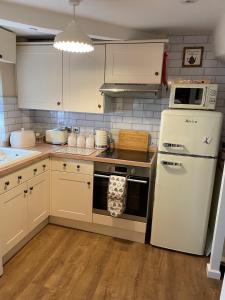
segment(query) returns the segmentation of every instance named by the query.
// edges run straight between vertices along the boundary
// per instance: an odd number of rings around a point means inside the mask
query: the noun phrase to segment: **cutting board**
[[[149,143],[149,133],[148,131],[130,130],[120,130],[119,132],[119,136],[117,148],[127,150],[144,151],[148,151]]]

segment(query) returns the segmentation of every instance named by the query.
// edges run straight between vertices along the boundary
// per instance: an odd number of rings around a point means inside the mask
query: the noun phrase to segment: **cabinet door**
[[[105,45],[95,45],[95,50],[92,52],[84,55],[80,54],[75,55],[72,53],[67,53],[63,54],[63,97],[64,109],[67,111],[83,112],[96,113],[104,113],[104,98],[101,94],[99,90],[100,86],[104,83],[105,50]]]
[[[16,245],[22,238],[24,238],[27,232],[27,198],[28,196],[26,183],[22,185],[11,190],[2,195],[1,194],[0,215],[1,224],[0,229],[0,240],[2,241],[3,249],[3,255]]]
[[[105,82],[108,83],[149,84],[161,84],[162,67],[164,47],[164,43],[141,43],[139,44],[110,44],[106,45],[106,67]]]
[[[61,51],[54,49],[52,45],[30,45],[25,46],[17,46],[17,79],[18,99],[19,107],[21,108],[51,110],[62,110],[62,55]]]
[[[80,174],[74,174],[62,172],[54,171],[52,173],[52,203],[51,201],[52,209],[52,215],[75,220],[90,222],[92,221],[92,205],[93,183],[93,176],[86,175]]]
[[[16,34],[0,28],[0,62],[14,63],[15,65],[16,61]]]
[[[36,177],[28,182],[28,191],[29,195],[28,200],[28,222],[29,230],[33,229],[49,216],[49,183],[49,172],[46,172]]]

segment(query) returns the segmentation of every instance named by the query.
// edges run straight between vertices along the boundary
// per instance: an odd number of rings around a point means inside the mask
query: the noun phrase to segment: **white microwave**
[[[190,83],[186,84],[181,84],[177,83],[171,85],[171,88],[169,106],[170,108],[189,109],[211,110],[215,110],[217,93],[218,88],[217,84],[194,84]]]

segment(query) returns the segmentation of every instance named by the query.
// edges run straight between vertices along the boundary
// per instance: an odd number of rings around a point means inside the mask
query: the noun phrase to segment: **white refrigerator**
[[[154,203],[151,236],[151,244],[157,246],[178,251],[200,255],[204,255],[207,231],[213,186],[222,125],[222,113],[211,111],[183,110],[178,110],[172,109],[163,111],[162,115],[159,144],[158,153]]]

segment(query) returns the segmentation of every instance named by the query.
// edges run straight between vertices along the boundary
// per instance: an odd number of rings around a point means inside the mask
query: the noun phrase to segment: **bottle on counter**
[[[86,139],[84,135],[80,134],[77,139],[77,147],[80,148],[85,148],[86,144]]]
[[[88,148],[93,149],[95,145],[95,140],[93,134],[89,134],[87,138],[86,139],[86,148]]]
[[[76,133],[72,127],[72,130],[68,138],[68,146],[71,147],[76,147],[77,145],[77,137]]]

